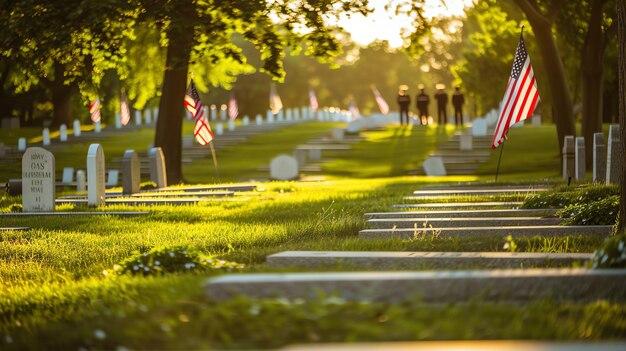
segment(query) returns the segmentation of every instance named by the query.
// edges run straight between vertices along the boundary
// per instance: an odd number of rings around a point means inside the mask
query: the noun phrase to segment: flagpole
[[[497,168],[495,178],[495,183],[497,183],[497,182],[501,160],[505,143],[506,139],[506,135],[508,134],[508,130],[505,135],[505,137],[503,141],[502,141],[500,154],[498,160]]]
[[[219,182],[219,176],[218,165],[215,150],[213,145],[213,141],[210,141],[209,144],[211,151],[216,174],[216,176]]]

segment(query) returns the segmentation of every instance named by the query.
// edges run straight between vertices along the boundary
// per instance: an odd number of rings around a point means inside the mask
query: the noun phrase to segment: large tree
[[[617,0],[617,16],[618,22],[617,26],[618,40],[618,71],[619,93],[619,111],[621,151],[622,159],[622,173],[620,199],[620,204],[617,223],[617,233],[623,232],[626,228],[626,162],[624,162],[623,155],[626,155],[626,0]]]
[[[540,50],[553,102],[552,111],[557,128],[557,133],[561,149],[566,135],[576,135],[575,130],[572,101],[569,88],[560,54],[553,33],[553,29],[556,18],[559,12],[565,4],[565,0],[549,0],[539,2],[536,0],[513,0],[525,14],[532,27],[537,44]]]

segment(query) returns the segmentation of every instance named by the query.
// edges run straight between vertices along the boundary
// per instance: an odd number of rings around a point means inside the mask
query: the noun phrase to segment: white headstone
[[[223,127],[222,123],[217,123],[216,128],[216,135],[223,135]]]
[[[263,119],[261,115],[259,114],[258,114],[255,119],[255,122],[257,126],[259,126],[263,124]]]
[[[64,184],[71,184],[74,180],[74,168],[72,167],[64,167],[63,170],[62,177],[62,181],[60,181]]]
[[[308,150],[308,156],[310,160],[317,161],[321,160],[321,149],[315,148]]]
[[[277,121],[282,122],[284,119],[284,109],[283,111],[282,109],[278,111],[277,117]]]
[[[76,173],[76,187],[77,191],[86,191],[86,178],[85,171],[83,170],[78,170]]]
[[[606,183],[608,184],[612,183],[619,184],[623,175],[622,172],[622,163],[624,162],[620,144],[620,130],[618,124],[612,124],[609,126],[608,143],[607,141]]]
[[[472,135],[466,135],[464,134],[459,136],[460,146],[460,150],[472,150],[473,148],[473,139]]]
[[[292,119],[292,110],[289,108],[290,109],[286,109],[286,119],[287,121],[291,121]]]
[[[142,112],[138,110],[136,110],[135,113],[135,124],[138,126],[142,125]]]
[[[21,136],[18,140],[18,151],[25,151],[27,146],[27,142],[26,138],[22,137]]]
[[[50,132],[48,128],[44,128],[42,132],[42,139],[43,137],[42,144],[45,146],[49,146],[50,144]]]
[[[441,157],[434,157],[430,156],[424,161],[423,166],[425,172],[427,176],[446,176],[446,171],[445,166]]]
[[[210,110],[210,117],[211,121],[215,121],[217,118],[217,110],[215,106],[213,105],[211,105]]]
[[[136,193],[140,191],[140,166],[139,159],[137,153],[133,150],[126,150],[123,157],[123,176],[122,178],[123,194],[127,195]]]
[[[575,137],[575,180],[581,180],[585,177],[586,173],[585,152],[585,141],[584,137]]]
[[[601,131],[600,133],[594,133],[593,150],[593,182],[606,182],[606,149],[604,139],[604,135]]]
[[[73,122],[73,133],[75,137],[79,137],[81,134],[81,124],[79,120],[75,119]]]
[[[272,124],[274,121],[274,116],[271,110],[267,110],[266,119],[266,120],[268,124]]]
[[[121,120],[121,116],[119,112],[115,114],[115,128],[117,129],[121,129],[122,125]]]
[[[111,169],[108,171],[108,175],[106,185],[108,187],[114,187],[118,185],[119,179],[119,170],[113,169]]]
[[[362,120],[359,120],[348,123],[345,132],[351,134],[355,134],[359,133],[362,127]]]
[[[341,141],[344,139],[344,135],[346,130],[345,128],[333,128],[331,132],[331,136],[333,140],[337,141]]]
[[[298,108],[294,108],[293,113],[294,121],[299,121],[300,119],[300,110]]]
[[[151,181],[155,183],[158,188],[163,188],[167,187],[167,179],[165,159],[161,147],[155,147],[150,150],[149,154],[150,168],[150,177]]]
[[[220,119],[223,121],[227,119],[227,112],[223,105],[222,108],[220,110]]]
[[[103,148],[98,144],[91,144],[88,150],[87,159],[87,175],[88,197],[88,206],[99,206],[105,202],[105,158]]]
[[[485,119],[481,118],[477,118],[473,121],[472,126],[472,135],[475,136],[487,136],[487,123]]]
[[[146,115],[145,116],[145,123],[147,124],[151,124],[152,122],[152,112],[148,107],[145,111]]]
[[[94,132],[96,133],[100,133],[101,131],[101,122],[99,121],[94,123]]]
[[[290,180],[298,178],[299,174],[298,169],[298,164],[297,160],[293,157],[288,155],[281,155],[276,157],[271,161],[270,166],[270,178],[276,180]]]
[[[231,119],[229,119],[228,122],[228,130],[231,132],[235,130],[235,121]]]
[[[248,116],[244,116],[242,120],[242,124],[245,126],[248,126],[250,121]]]
[[[59,140],[62,142],[66,142],[67,140],[67,127],[65,124],[61,124],[59,128]]]
[[[470,116],[466,114],[467,115],[463,115],[462,119],[463,123],[463,125],[469,124],[470,122]]]
[[[157,107],[156,106],[153,110],[153,120],[150,122],[156,122],[158,118],[159,112],[159,108]],[[208,116],[208,114],[205,114],[205,116]]]
[[[532,126],[537,127],[541,126],[541,116],[539,115],[532,115],[531,120]]]
[[[52,153],[42,148],[36,147],[31,147],[26,150],[22,157],[22,204],[23,212],[37,212],[54,211],[55,207],[55,159]]]

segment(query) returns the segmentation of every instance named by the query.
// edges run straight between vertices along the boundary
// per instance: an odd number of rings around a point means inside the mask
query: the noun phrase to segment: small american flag
[[[276,90],[275,82],[274,84],[272,81],[270,89],[270,108],[273,114],[276,115],[283,107],[282,101]]]
[[[228,115],[231,120],[235,120],[237,117],[239,112],[238,110],[238,106],[236,98],[234,94],[234,91],[231,91],[229,100],[228,105]]]
[[[123,126],[124,124],[124,126],[128,124],[131,118],[130,111],[127,98],[125,93],[122,89],[121,96],[121,102],[120,121]]]
[[[313,112],[317,111],[319,107],[319,105],[315,92],[313,88],[310,88],[309,91],[309,95],[310,105]]]
[[[95,123],[99,122],[101,119],[100,108],[101,104],[99,98],[97,98],[92,102],[91,102],[89,107],[89,111],[91,115],[91,120]]]
[[[375,100],[382,114],[386,115],[390,112],[389,106],[383,97],[375,86],[376,85],[371,85],[371,88],[373,93],[375,97]]]
[[[531,116],[534,111],[539,99],[539,94],[533,70],[527,50],[521,34],[519,42],[516,52],[511,73],[503,100],[503,104],[500,113],[496,127],[492,144],[493,149],[497,148],[506,138],[506,133],[511,126]]]
[[[214,137],[212,133],[206,117],[204,114],[204,109],[197,90],[192,78],[188,87],[184,100],[184,105],[196,121],[194,128],[194,136],[200,145],[206,145],[213,140]]]

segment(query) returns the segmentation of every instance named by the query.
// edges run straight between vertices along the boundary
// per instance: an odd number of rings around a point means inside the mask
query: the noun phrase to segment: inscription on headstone
[[[149,154],[150,168],[150,177],[151,181],[155,183],[158,188],[162,188],[167,187],[167,181],[166,168],[164,156],[161,147],[155,147],[150,150]]]
[[[87,159],[87,175],[88,197],[88,206],[99,206],[105,202],[105,161],[103,148],[98,144],[91,144],[88,150]]]
[[[55,159],[52,153],[42,148],[36,147],[32,147],[27,149],[22,158],[22,204],[23,212],[39,212],[54,211],[55,205]]]
[[[140,168],[139,159],[137,153],[133,150],[128,150],[124,153],[123,162],[123,178],[122,176],[123,194],[127,195],[136,193],[140,191]]]
[[[576,180],[580,180],[584,178],[586,174],[585,151],[585,141],[584,137],[576,137],[575,142],[575,172]]]
[[[607,158],[606,183],[620,184],[623,174],[621,174],[622,170],[622,164],[624,155],[622,155],[620,144],[620,134],[619,125],[615,124],[609,125],[609,131],[607,147]]]
[[[606,149],[604,141],[604,134],[600,132],[601,133],[594,133],[593,150],[593,182],[606,182]]]

